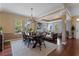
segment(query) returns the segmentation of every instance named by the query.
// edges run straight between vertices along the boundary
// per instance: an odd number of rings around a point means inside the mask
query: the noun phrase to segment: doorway
[[[79,39],[79,21],[76,21],[76,39]]]

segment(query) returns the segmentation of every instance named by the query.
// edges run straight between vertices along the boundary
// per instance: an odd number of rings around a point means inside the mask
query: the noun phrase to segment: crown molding
[[[69,10],[66,8],[66,11],[70,17],[72,16]]]
[[[63,8],[65,7],[60,7],[62,8],[59,8],[53,11],[51,11],[42,15],[38,17],[39,19],[50,15],[57,13],[65,9]]]

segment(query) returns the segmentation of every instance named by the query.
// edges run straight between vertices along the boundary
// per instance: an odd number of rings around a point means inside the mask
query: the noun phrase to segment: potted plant
[[[71,28],[72,36],[72,38],[74,38],[74,34],[75,28],[73,25]]]
[[[2,34],[2,27],[0,27],[0,34]]]

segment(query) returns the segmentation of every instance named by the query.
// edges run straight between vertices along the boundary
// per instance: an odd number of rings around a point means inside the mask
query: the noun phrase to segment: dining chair
[[[44,45],[46,49],[45,41],[44,43],[44,37],[42,36],[37,36],[34,38],[36,42],[35,43],[33,47],[34,49],[37,45],[38,44],[39,44],[40,52],[41,50],[41,46]]]
[[[28,35],[24,33],[26,32],[22,32],[23,40],[25,43],[26,44],[27,44],[29,48],[30,44],[32,44],[33,43],[34,45],[34,41],[32,35]]]
[[[23,41],[27,40],[27,36],[24,31],[23,33],[22,31]]]

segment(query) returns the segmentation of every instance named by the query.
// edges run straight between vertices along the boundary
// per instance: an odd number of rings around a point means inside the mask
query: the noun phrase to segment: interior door
[[[77,21],[76,24],[76,39],[79,39],[79,21]]]

